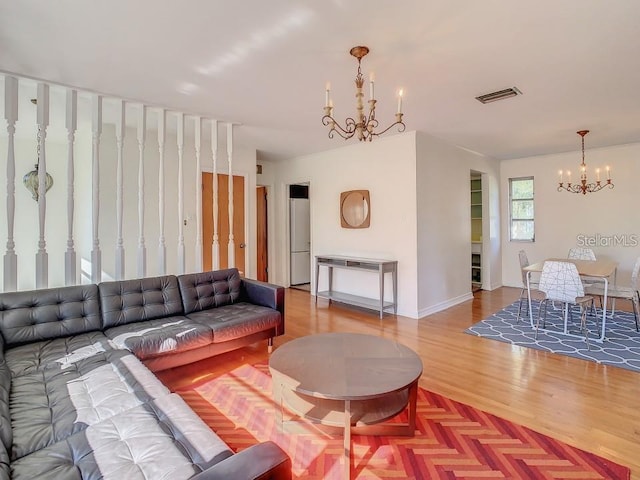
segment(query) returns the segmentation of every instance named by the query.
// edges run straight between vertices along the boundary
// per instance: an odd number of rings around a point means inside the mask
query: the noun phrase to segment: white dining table
[[[562,258],[550,258],[543,261],[528,266],[523,269],[526,273],[527,283],[528,303],[529,317],[532,328],[535,328],[531,300],[531,293],[530,278],[532,273],[540,273],[542,272],[545,261],[559,261],[572,263],[577,266],[578,274],[582,277],[588,277],[600,279],[604,282],[604,291],[602,311],[602,321],[600,337],[592,340],[602,343],[605,338],[607,314],[607,299],[609,283],[609,279],[613,276],[613,284],[615,285],[618,263],[610,260],[581,260]],[[581,338],[584,338],[578,335],[574,335],[568,332],[567,320],[565,315],[564,328],[564,334]]]

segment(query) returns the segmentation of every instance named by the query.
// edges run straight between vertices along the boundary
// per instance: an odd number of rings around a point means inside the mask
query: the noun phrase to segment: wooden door
[[[235,266],[244,277],[245,271],[245,235],[244,204],[244,177],[233,175],[233,205],[234,211],[233,228],[235,248]],[[228,174],[218,174],[218,236],[220,248],[220,269],[229,268],[228,257],[229,231],[229,201]],[[213,208],[212,173],[203,172],[202,176],[203,186],[202,204],[203,226],[203,266],[205,271],[212,269],[213,216]]]
[[[267,194],[266,187],[262,186],[258,186],[256,191],[257,195],[257,237],[256,241],[257,259],[257,280],[267,282],[268,280],[268,257],[267,222]]]

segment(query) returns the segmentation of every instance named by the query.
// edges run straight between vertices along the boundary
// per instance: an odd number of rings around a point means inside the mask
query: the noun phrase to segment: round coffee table
[[[340,427],[344,432],[344,461],[346,472],[350,471],[351,434],[374,435],[413,435],[415,430],[417,386],[422,370],[422,361],[415,352],[402,344],[375,336],[351,333],[327,333],[307,336],[296,339],[281,346],[271,355],[269,365],[273,381],[273,392],[278,420],[283,426],[283,411],[285,407],[301,417],[329,427]],[[408,423],[379,424],[402,412],[408,407]]]

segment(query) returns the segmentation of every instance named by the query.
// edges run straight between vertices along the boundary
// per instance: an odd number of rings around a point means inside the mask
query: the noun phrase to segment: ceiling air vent
[[[513,87],[506,89],[486,94],[476,97],[477,100],[484,104],[508,98],[523,94],[517,87]]]

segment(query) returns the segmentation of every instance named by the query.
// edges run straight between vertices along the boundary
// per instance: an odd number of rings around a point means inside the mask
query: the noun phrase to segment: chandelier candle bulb
[[[571,184],[571,172],[569,171],[567,171],[568,183],[569,184]]]
[[[330,102],[330,83],[328,82],[327,81],[326,86],[325,103],[325,107],[329,107],[331,106]]]
[[[403,91],[401,88],[398,93],[398,108],[397,112],[398,114],[402,113],[402,103]]]
[[[563,172],[561,169],[559,172],[559,183],[563,183]]]
[[[610,167],[608,166],[606,166],[607,178],[609,180],[611,179],[610,174]]]
[[[598,167],[596,170],[596,180],[599,184],[600,180],[600,170]]]
[[[372,71],[370,74],[370,99],[373,100],[374,98],[374,74]]]

